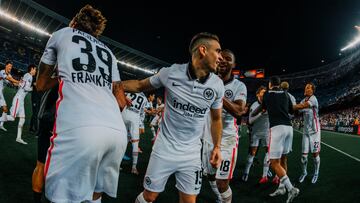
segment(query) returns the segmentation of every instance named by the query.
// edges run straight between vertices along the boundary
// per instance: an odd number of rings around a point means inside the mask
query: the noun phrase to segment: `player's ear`
[[[207,47],[204,45],[199,45],[198,49],[199,53],[202,57],[206,55],[206,51]]]

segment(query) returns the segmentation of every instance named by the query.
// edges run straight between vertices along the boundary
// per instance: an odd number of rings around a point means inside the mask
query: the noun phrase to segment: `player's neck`
[[[196,78],[196,79],[201,80],[205,78],[207,78],[210,73],[208,69],[203,67],[199,63],[193,62],[191,65],[191,67],[189,67],[193,73]]]
[[[228,82],[228,81],[233,79],[231,72],[227,73],[223,75],[224,74],[219,74],[219,76],[224,82],[224,83]]]

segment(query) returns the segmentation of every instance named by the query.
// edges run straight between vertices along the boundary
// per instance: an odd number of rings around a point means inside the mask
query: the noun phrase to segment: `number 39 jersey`
[[[125,128],[117,102],[112,92],[112,82],[120,81],[120,75],[115,57],[109,48],[103,43],[91,35],[73,28],[68,27],[60,30],[54,33],[47,43],[41,60],[44,64],[53,65],[57,64],[57,69],[60,80],[59,89],[59,98],[57,105],[56,133],[80,127],[93,126],[100,126],[107,127],[119,130],[124,130]]]

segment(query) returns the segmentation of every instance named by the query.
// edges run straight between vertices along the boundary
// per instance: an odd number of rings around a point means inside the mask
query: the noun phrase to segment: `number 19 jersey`
[[[93,126],[100,126],[112,128],[118,130],[124,130],[125,128],[117,102],[112,92],[112,82],[116,81],[120,81],[120,75],[115,57],[109,48],[102,42],[91,35],[73,28],[68,27],[55,32],[49,40],[44,51],[41,61],[46,64],[51,65],[57,64],[58,75],[60,79],[59,90],[59,99],[57,103],[56,133],[80,127]]]

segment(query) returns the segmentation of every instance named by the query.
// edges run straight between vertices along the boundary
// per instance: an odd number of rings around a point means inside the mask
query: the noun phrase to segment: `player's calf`
[[[32,182],[33,198],[35,203],[39,203],[41,202],[41,198],[44,185],[44,163],[37,161],[36,167],[33,172],[32,177]]]

